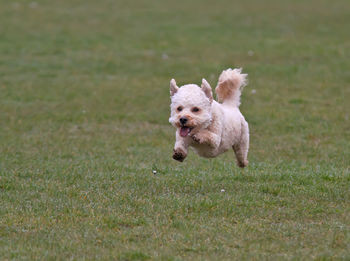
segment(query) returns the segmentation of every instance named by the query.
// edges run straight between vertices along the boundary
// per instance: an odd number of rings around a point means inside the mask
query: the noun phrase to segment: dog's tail
[[[226,104],[230,104],[237,107],[240,105],[240,99],[241,93],[243,89],[247,84],[247,74],[241,74],[242,68],[234,69],[229,68],[229,69],[223,71],[220,76],[218,82],[217,86],[215,90],[219,101]]]

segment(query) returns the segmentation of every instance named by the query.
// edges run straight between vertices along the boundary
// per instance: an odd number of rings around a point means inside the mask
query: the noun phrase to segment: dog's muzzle
[[[181,117],[179,120],[182,126],[183,126],[187,123],[188,119],[185,117]]]

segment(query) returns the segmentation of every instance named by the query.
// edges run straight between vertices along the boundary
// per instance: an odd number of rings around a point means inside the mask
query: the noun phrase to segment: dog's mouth
[[[182,126],[180,129],[180,136],[183,137],[187,137],[191,131],[192,129],[188,127]]]

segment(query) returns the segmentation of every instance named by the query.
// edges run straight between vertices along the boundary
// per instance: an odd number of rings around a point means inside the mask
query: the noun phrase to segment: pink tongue
[[[180,135],[183,137],[186,137],[189,133],[190,132],[190,128],[186,127],[181,127],[180,131]]]

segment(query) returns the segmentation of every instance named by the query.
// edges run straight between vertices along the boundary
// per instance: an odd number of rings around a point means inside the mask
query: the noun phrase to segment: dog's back
[[[219,102],[213,106],[220,110],[223,126],[221,136],[221,142],[218,149],[219,153],[224,152],[231,148],[233,148],[236,154],[239,166],[243,167],[248,164],[247,155],[249,144],[249,129],[248,124],[239,109],[241,92],[247,84],[247,74],[242,74],[240,69],[227,69],[221,73],[215,91],[217,95]]]

